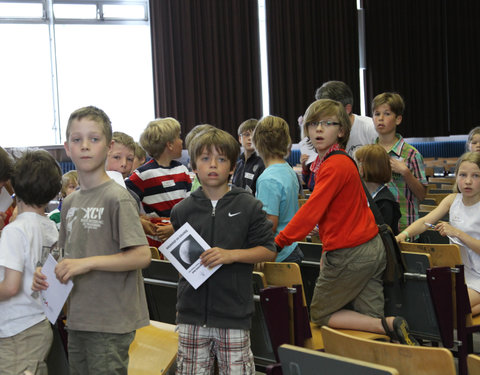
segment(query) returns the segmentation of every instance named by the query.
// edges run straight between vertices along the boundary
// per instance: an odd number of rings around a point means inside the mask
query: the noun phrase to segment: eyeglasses
[[[311,128],[316,128],[320,125],[321,125],[323,129],[328,128],[335,125],[342,125],[338,122],[336,122],[328,120],[319,120],[321,121],[311,122],[307,125]]]
[[[245,138],[251,137],[253,133],[251,132],[243,132],[245,133],[241,133],[241,136]]]

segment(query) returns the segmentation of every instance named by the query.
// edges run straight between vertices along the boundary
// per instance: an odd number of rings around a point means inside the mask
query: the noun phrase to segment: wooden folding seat
[[[480,356],[475,354],[469,354],[467,358],[467,362],[468,372],[469,375],[480,375]]]
[[[375,363],[381,365],[392,367],[398,370],[399,375],[408,375],[412,374],[419,375],[456,375],[456,371],[452,353],[448,349],[435,347],[411,346],[359,338],[325,326],[322,329],[322,335],[324,339],[325,348],[325,352],[363,361]]]
[[[166,374],[175,361],[178,349],[178,335],[175,331],[175,325],[168,324],[155,321],[151,321],[149,326],[141,328],[136,331],[135,339],[130,346],[129,353],[129,358],[128,375],[157,375]]]

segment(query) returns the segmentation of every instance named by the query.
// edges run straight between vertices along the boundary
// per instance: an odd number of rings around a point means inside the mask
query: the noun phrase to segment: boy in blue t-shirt
[[[283,119],[273,116],[267,116],[259,121],[255,129],[253,136],[253,142],[256,149],[263,160],[266,168],[257,181],[256,196],[263,204],[268,218],[273,224],[273,230],[276,236],[286,226],[298,210],[298,199],[299,185],[297,176],[291,167],[284,159],[287,154],[291,141],[288,124]],[[301,263],[303,254],[295,241],[292,244],[285,247],[279,252],[275,261],[282,262],[294,262]]]

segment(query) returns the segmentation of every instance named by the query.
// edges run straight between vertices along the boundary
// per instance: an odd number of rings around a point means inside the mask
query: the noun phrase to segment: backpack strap
[[[378,225],[385,224],[384,220],[378,208],[374,202],[362,178],[359,176],[366,196],[369,203],[369,206],[374,216],[376,224]],[[342,150],[335,150],[328,154],[324,159],[324,161],[333,155],[343,155],[348,157],[354,164],[358,172],[358,168],[357,164],[353,158],[344,151]]]

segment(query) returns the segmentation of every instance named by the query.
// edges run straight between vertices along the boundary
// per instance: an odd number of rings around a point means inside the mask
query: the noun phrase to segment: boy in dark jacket
[[[176,231],[187,221],[212,248],[204,252],[200,257],[203,265],[210,267],[223,264],[210,278],[197,289],[193,288],[184,278],[180,278],[177,299],[177,322],[179,329],[179,346],[177,360],[177,374],[187,374],[210,373],[216,357],[220,374],[256,374],[250,346],[249,330],[254,309],[253,302],[252,279],[253,264],[259,262],[274,261],[276,256],[271,223],[267,219],[260,202],[243,189],[229,186],[228,182],[239,153],[238,142],[229,134],[217,128],[201,133],[190,150],[192,167],[201,182],[201,187],[173,208],[170,219]]]

